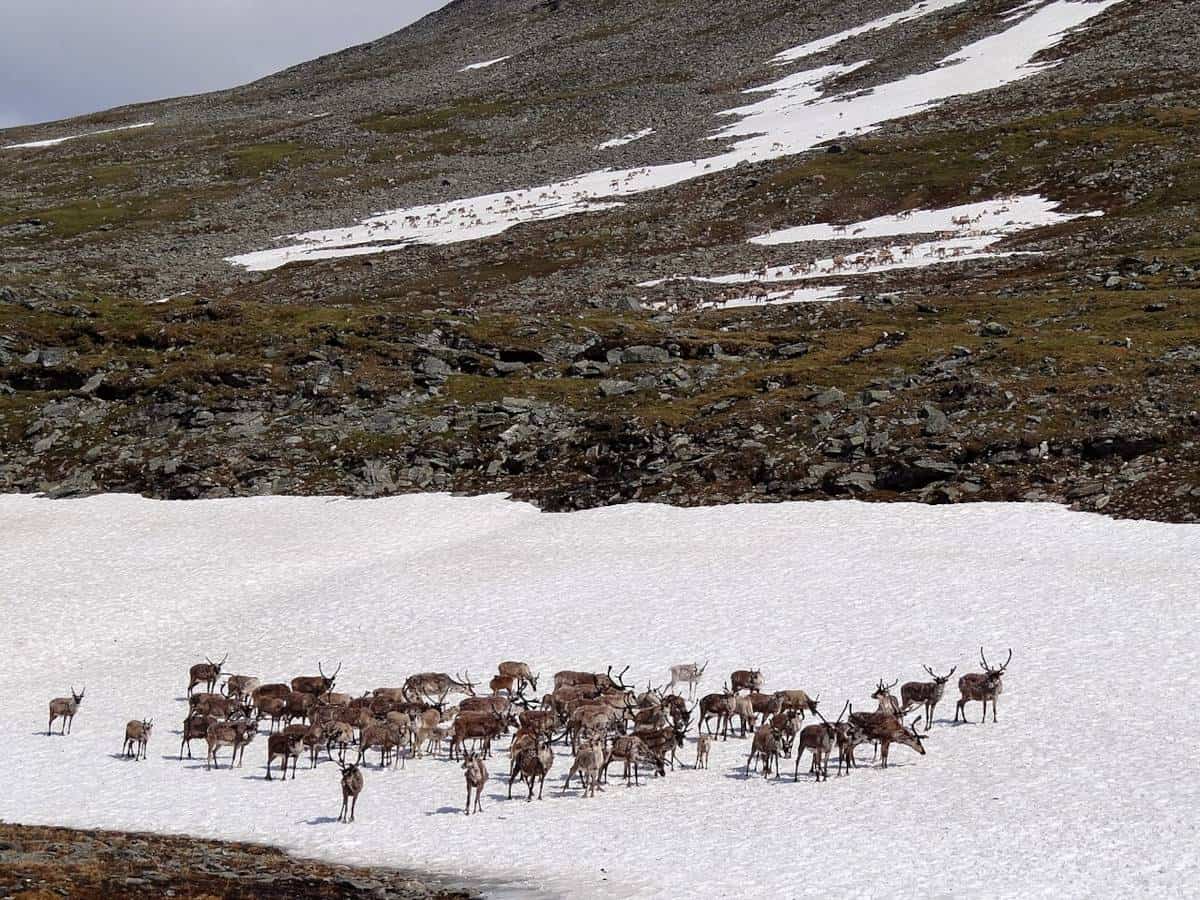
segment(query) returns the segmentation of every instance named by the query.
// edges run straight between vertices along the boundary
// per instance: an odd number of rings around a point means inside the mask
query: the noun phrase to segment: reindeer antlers
[[[983,648],[981,645],[980,651],[981,657],[981,661],[985,669],[990,672],[1003,672],[1011,660],[1012,652],[1011,648],[1008,649],[1008,655],[1004,664],[996,669],[992,667],[987,663]]]

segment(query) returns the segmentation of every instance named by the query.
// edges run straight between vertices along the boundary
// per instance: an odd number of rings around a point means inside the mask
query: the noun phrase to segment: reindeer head
[[[709,660],[706,659],[705,665],[699,666],[696,670],[696,674],[698,678],[703,675],[707,667]]]
[[[84,693],[86,690],[86,685],[77,695],[75,692],[73,686],[71,686],[71,692],[73,700],[76,705],[80,704],[84,698]]]
[[[153,726],[152,718],[151,720],[142,720],[141,723],[144,734],[149,739]]]
[[[207,663],[212,667],[212,671],[214,678],[220,675],[222,670],[222,667],[228,656],[226,653],[219,662],[214,662],[206,656],[205,657]]]
[[[534,692],[538,689],[538,679],[539,675],[530,673],[528,680]]]
[[[891,689],[895,687],[898,683],[898,678],[889,685],[881,679],[877,684],[877,688],[870,698],[878,700],[891,695]]]
[[[982,646],[980,649],[981,657],[981,662],[986,673],[988,687],[993,688],[999,684],[1003,674],[1011,660],[1012,652],[1010,647],[1004,664],[998,667],[992,667],[987,661]]]
[[[935,684],[942,688],[945,685],[956,670],[956,666],[951,669],[945,676],[937,676],[934,671],[927,666],[922,666],[925,670],[934,680]]]
[[[897,742],[914,750],[924,756],[926,752],[923,744],[923,739],[928,735],[923,735],[917,731],[917,726],[921,719],[920,715],[914,719],[910,725],[906,727],[901,722],[901,727],[894,739]]]
[[[318,668],[323,684],[323,690],[317,693],[326,693],[331,692],[334,686],[336,678],[343,664],[340,662],[332,675],[326,675],[323,671],[322,665],[319,660]]]

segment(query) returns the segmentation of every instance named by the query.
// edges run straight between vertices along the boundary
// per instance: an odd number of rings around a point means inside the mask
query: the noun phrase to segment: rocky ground
[[[787,499],[1052,500],[1117,515],[1192,522],[1200,511],[1200,411],[1193,388],[1200,369],[1200,234],[1195,225],[1200,195],[1200,79],[1193,63],[1200,46],[1183,2],[1121,3],[1054,53],[1063,65],[1002,90],[965,98],[812,154],[748,166],[633,199],[621,209],[521,227],[486,241],[244,274],[220,258],[267,246],[277,234],[341,223],[386,208],[541,182],[600,167],[687,158],[744,88],[774,77],[765,60],[784,48],[903,6],[892,2],[812,3],[544,3],[461,0],[404,32],[229,92],[121,110],[53,127],[7,132],[0,143],[154,118],[155,127],[8,155],[18,164],[0,169],[0,490],[71,496],[106,490],[185,498],[271,493],[375,495],[414,490],[508,491],[555,511],[642,499],[684,504]],[[856,279],[854,297],[833,304],[700,310],[712,291],[691,283],[648,291],[637,282],[678,272],[747,271],[779,256],[745,238],[800,222],[857,220],[910,207],[1043,192],[1072,210],[1105,212],[1008,243],[1041,254]],[[1016,0],[980,0],[853,45],[878,61],[846,79],[847,90],[905,72],[992,28]],[[596,143],[643,126],[654,136],[600,155]],[[464,74],[461,65],[509,53],[508,63]]]
[[[0,824],[0,900],[40,900],[62,896],[81,898],[242,898],[249,900],[308,900],[464,900],[477,895],[406,873],[335,866],[297,859],[268,847],[139,834]]]

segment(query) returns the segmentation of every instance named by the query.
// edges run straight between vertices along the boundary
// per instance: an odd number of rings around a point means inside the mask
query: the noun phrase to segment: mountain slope
[[[57,126],[6,132],[0,144],[44,140],[152,120],[154,126],[2,153],[13,163],[0,170],[0,378],[0,487],[71,494],[107,488],[176,497],[271,492],[384,493],[417,489],[508,490],[555,509],[651,497],[682,503],[845,495],[934,500],[1052,498],[1120,514],[1187,520],[1200,511],[1192,388],[1200,338],[1191,308],[1200,281],[1196,229],[1197,50],[1184,3],[894,3],[561,3],[458,2],[396,34],[227,92],[124,109]],[[1040,194],[1050,200],[1059,224],[987,238],[965,223],[938,235],[855,239],[856,222],[994,200],[998,209]],[[225,258],[305,243],[276,236],[326,229],[347,233],[355,255],[249,272]],[[750,243],[749,239],[815,222],[849,226],[809,244]],[[580,199],[515,193],[605,170]],[[784,293],[838,284],[844,298],[818,304],[764,304]],[[1037,33],[1047,50],[1037,55],[1012,37]],[[953,241],[989,245],[965,260]],[[674,275],[720,277],[722,285],[669,279]],[[401,211],[354,231],[355,223],[388,209]],[[880,26],[793,51],[871,22]],[[653,129],[646,137],[603,148],[612,139]],[[559,217],[568,199],[592,211]]]

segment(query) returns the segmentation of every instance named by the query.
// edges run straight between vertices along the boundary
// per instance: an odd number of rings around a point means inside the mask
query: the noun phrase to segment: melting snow
[[[768,94],[758,102],[726,112],[740,119],[710,136],[715,140],[734,140],[730,150],[708,158],[623,170],[604,169],[548,185],[381,213],[353,226],[289,235],[289,245],[230,257],[228,261],[253,271],[269,270],[287,263],[398,250],[414,243],[451,243],[499,234],[517,224],[609,208],[616,199],[658,189],[731,168],[747,160],[761,161],[800,153],[841,135],[866,133],[885,122],[929,108],[950,97],[996,88],[1041,72],[1054,64],[1031,62],[1039,53],[1060,43],[1065,31],[1081,25],[1122,0],[1087,2],[1056,0],[1001,32],[969,44],[928,71],[852,94],[825,94],[825,85],[832,79],[861,67],[865,62],[830,65],[797,73],[748,92]]]
[[[421,495],[366,501],[276,497],[163,503],[125,495],[66,501],[0,496],[6,543],[0,558],[0,651],[10,662],[0,714],[0,821],[172,832],[268,843],[340,862],[422,867],[454,875],[516,879],[563,896],[609,897],[982,896],[1179,896],[1199,879],[1200,781],[1193,777],[1200,719],[1185,712],[1200,659],[1200,608],[1191,599],[1200,576],[1200,528],[1106,519],[1049,505],[790,503],[687,509],[637,504],[552,516],[503,499]],[[762,667],[768,689],[804,688],[836,715],[846,697],[863,709],[878,678],[923,679],[922,664],[975,672],[981,642],[991,658],[1014,648],[997,721],[951,726],[957,690],[951,680],[923,757],[896,747],[887,771],[870,764],[825,784],[785,780],[741,779],[748,741],[718,743],[708,771],[682,769],[627,790],[616,776],[594,800],[559,793],[568,761],[559,753],[541,802],[504,801],[507,756],[497,754],[480,816],[463,817],[463,773],[444,759],[409,760],[403,772],[368,767],[355,825],[338,825],[339,773],[327,762],[285,784],[264,783],[265,739],[248,747],[244,769],[206,772],[201,761],[176,761],[187,667],[207,655],[230,653],[226,671],[277,681],[343,661],[338,687],[356,694],[424,670],[490,674],[500,659],[526,659],[546,680],[559,668],[630,667],[630,683],[663,682],[670,663],[711,659],[701,691],[716,691],[733,668]],[[88,688],[70,737],[45,737],[46,702],[72,686]],[[146,716],[157,723],[145,763],[115,760],[126,720]],[[1154,764],[1130,765],[1130,747],[1150,751]],[[693,731],[682,754],[689,765],[695,755]]]
[[[463,72],[488,68],[511,58],[511,54],[501,57],[481,62],[470,64],[463,67],[458,71]]]
[[[925,0],[904,11],[882,17],[864,25],[853,28],[785,50],[773,57],[771,61],[779,65],[824,52],[856,37],[919,19],[934,13],[963,4],[966,0]]]
[[[794,227],[771,232],[750,239],[751,243],[766,245],[807,242],[865,239],[911,234],[932,234],[936,233],[1006,235],[1041,227],[1061,224],[1079,218],[1079,214],[1066,214],[1057,211],[1057,202],[1040,195],[1020,195],[938,209],[917,209],[845,225],[818,224]],[[1091,212],[1086,216],[1100,216],[1101,212]]]
[[[143,122],[135,124],[105,129],[53,139],[6,145],[0,148],[7,150],[37,148],[43,148],[58,145],[69,141],[127,130],[139,129],[149,127],[155,124],[154,122]]]
[[[605,141],[598,145],[596,149],[600,150],[612,148],[629,144],[648,136],[656,131],[652,128],[647,128],[626,135]]]
[[[817,224],[778,230],[750,239],[752,243],[768,245],[867,239],[902,235],[939,234],[938,240],[895,243],[862,251],[762,268],[758,271],[712,276],[676,276],[642,282],[638,286],[653,287],[671,281],[686,280],[719,284],[795,282],[834,276],[875,274],[890,271],[921,268],[946,262],[961,262],[1018,255],[1015,251],[999,252],[991,248],[1007,236],[1035,228],[1061,224],[1085,216],[1099,216],[1103,213],[1071,214],[1056,212],[1056,203],[1044,197],[1033,195],[1002,198],[940,209],[912,210],[846,225]]]

